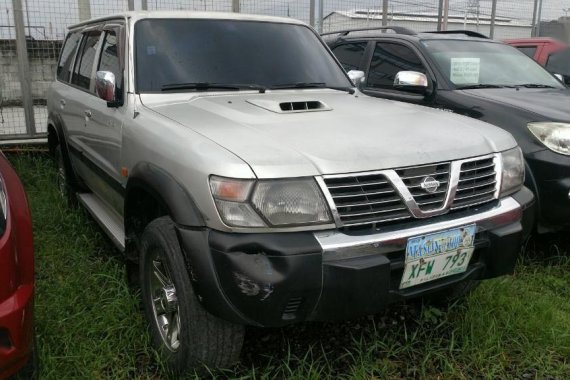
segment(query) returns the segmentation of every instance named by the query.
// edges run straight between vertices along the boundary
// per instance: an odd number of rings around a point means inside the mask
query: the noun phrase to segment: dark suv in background
[[[494,124],[510,132],[522,147],[526,163],[526,185],[534,191],[538,200],[538,232],[568,229],[570,223],[570,91],[558,79],[517,49],[474,32],[460,31],[417,33],[403,27],[389,27],[328,33],[324,36],[326,42],[364,94],[379,97],[419,104],[465,115]]]

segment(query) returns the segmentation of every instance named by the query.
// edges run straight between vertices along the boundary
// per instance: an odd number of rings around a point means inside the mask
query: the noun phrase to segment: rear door
[[[90,189],[94,190],[94,187],[98,182],[94,176],[95,172],[92,163],[92,154],[89,152],[87,127],[91,117],[89,111],[89,105],[96,99],[94,89],[94,79],[95,62],[97,61],[98,51],[102,33],[99,27],[93,27],[83,33],[82,41],[75,61],[73,70],[71,75],[70,86],[73,89],[67,98],[65,107],[69,116],[66,122],[68,130],[68,145],[72,162],[77,172]]]

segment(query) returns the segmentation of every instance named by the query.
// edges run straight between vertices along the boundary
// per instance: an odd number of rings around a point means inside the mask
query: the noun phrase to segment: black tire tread
[[[181,326],[187,325],[191,326],[188,330],[192,331],[191,336],[181,333],[181,347],[176,353],[172,353],[165,348],[161,350],[172,370],[177,373],[184,373],[195,369],[200,374],[205,370],[204,366],[216,368],[225,368],[238,361],[244,337],[244,327],[235,325],[215,317],[208,313],[199,302],[194,292],[184,261],[172,220],[168,217],[160,217],[151,222],[144,230],[141,241],[141,284],[143,288],[143,301],[148,320],[152,320],[151,307],[147,305],[143,275],[143,263],[145,251],[155,244],[169,250],[172,256],[167,258],[170,262],[171,275],[178,278],[177,293],[181,293],[179,289],[180,283],[186,288],[190,302],[186,302],[189,316],[188,321],[183,321],[184,316],[181,311]],[[155,343],[161,344],[160,336],[153,336]],[[191,343],[182,348],[185,339],[191,339]],[[158,334],[151,327],[151,334]]]

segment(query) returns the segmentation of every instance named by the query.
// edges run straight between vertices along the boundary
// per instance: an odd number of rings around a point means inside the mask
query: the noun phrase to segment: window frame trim
[[[426,70],[426,74],[428,81],[428,88],[432,90],[434,93],[438,86],[432,69],[424,54],[422,54],[421,50],[412,44],[404,40],[389,38],[384,39],[378,39],[371,41],[369,46],[370,52],[368,55],[364,72],[366,80],[363,87],[363,91],[368,91],[383,94],[394,96],[401,96],[417,98],[425,96],[421,95],[417,95],[407,92],[395,89],[374,88],[368,86],[368,81],[370,70],[370,68],[376,46],[381,43],[388,43],[400,45],[409,48],[414,53],[415,53]]]

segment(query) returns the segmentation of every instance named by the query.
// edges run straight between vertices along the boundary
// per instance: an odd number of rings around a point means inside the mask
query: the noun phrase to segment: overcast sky
[[[48,38],[62,38],[65,32],[66,27],[78,21],[78,0],[21,0],[24,5],[28,2],[29,12],[25,13],[25,23],[32,25],[31,34],[34,38],[41,39],[43,34]],[[309,0],[241,0],[241,8],[243,13],[257,13],[281,16],[289,16],[308,21],[309,15]],[[231,11],[231,0],[148,0],[149,9],[175,9]],[[531,21],[535,0],[498,0],[497,15],[527,22]],[[324,0],[325,15],[336,10],[382,8],[382,0]],[[390,11],[419,12],[437,12],[438,0],[390,0]],[[127,0],[91,0],[91,16],[96,17],[126,10],[128,4]],[[11,14],[12,0],[0,0],[0,38],[14,38],[13,21]],[[549,20],[556,19],[565,14],[563,9],[570,9],[570,0],[543,0],[542,20]],[[450,0],[450,14],[464,14],[468,9],[475,11],[475,7],[469,8],[469,4],[478,2],[474,0]],[[483,15],[490,15],[491,0],[479,0],[479,12]],[[135,7],[140,10],[140,0],[135,0]],[[6,28],[9,24],[13,28]]]

